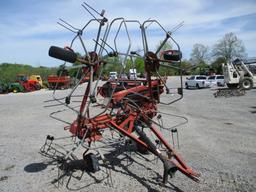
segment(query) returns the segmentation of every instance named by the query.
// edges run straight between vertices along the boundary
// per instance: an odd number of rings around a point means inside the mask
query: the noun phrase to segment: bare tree
[[[192,57],[190,59],[192,64],[195,65],[202,64],[206,64],[208,60],[209,53],[209,49],[208,46],[207,46],[200,44],[194,44],[192,51],[190,56]]]
[[[236,35],[235,34],[231,32],[232,33],[228,33],[214,45],[213,50],[212,52],[214,57],[219,58],[223,58],[225,62],[227,62],[231,61],[237,57],[242,58],[246,56],[244,44],[243,44],[242,40],[238,39]]]

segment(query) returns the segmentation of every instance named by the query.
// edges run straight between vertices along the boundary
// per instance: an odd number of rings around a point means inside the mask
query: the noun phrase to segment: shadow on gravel
[[[105,181],[106,177],[101,178],[97,178],[92,172],[90,169],[92,168],[88,166],[83,159],[76,159],[78,160],[74,160],[61,164],[58,168],[58,177],[51,182],[53,184],[57,187],[58,187],[64,183],[64,179],[67,178],[67,181],[65,185],[68,190],[73,191],[79,191],[88,187],[91,185],[98,183],[101,183],[104,179]],[[93,181],[85,184],[86,185],[80,186],[82,185],[76,186],[72,185],[72,179],[74,179],[78,181],[79,182],[80,180],[80,184],[84,184],[83,183],[81,180],[85,172],[88,175],[93,179]],[[81,174],[79,176],[77,173],[79,170]]]
[[[110,169],[115,172],[118,172],[125,175],[132,177],[138,181],[140,183],[150,192],[160,191],[158,190],[160,189],[155,189],[151,186],[153,185],[161,187],[162,189],[164,188],[171,191],[182,192],[184,192],[183,191],[174,185],[169,182],[167,183],[171,186],[163,185],[162,182],[162,177],[160,174],[149,167],[137,161],[129,155],[130,150],[128,150],[128,152],[126,147],[120,147],[125,149],[116,149],[104,155],[110,162],[110,163],[106,168]],[[137,164],[137,165],[142,167],[142,169],[149,170],[153,172],[153,173],[157,176],[153,178],[145,177],[141,177],[137,175],[130,170],[129,171],[129,166],[133,164],[133,163]],[[145,156],[141,154],[133,149],[131,150],[137,154],[135,155],[144,159],[142,160],[148,161],[152,161]],[[118,170],[114,167],[118,167],[122,169]],[[121,154],[124,157],[120,157]],[[106,165],[101,165],[104,166]]]
[[[27,164],[24,168],[24,172],[25,171],[29,173],[34,173],[39,172],[47,168],[48,164],[44,163],[32,163],[28,165]]]
[[[94,173],[90,171],[91,167],[89,167],[85,164],[84,160],[74,160],[65,162],[55,159],[49,162],[39,163],[32,163],[26,166],[24,170],[31,173],[41,171],[47,168],[48,165],[56,165],[58,169],[58,177],[54,179],[50,182],[57,187],[65,185],[66,189],[73,191],[78,191],[86,188],[92,185],[97,184],[106,184],[111,187],[114,187],[111,172],[120,173],[127,176],[127,181],[131,177],[137,180],[141,184],[150,192],[160,191],[158,189],[164,190],[180,192],[184,192],[174,185],[169,182],[166,186],[162,184],[162,176],[157,172],[150,167],[146,166],[142,163],[136,160],[132,157],[131,153],[136,154],[136,158],[141,160],[150,162],[151,160],[147,158],[147,156],[140,154],[134,146],[129,146],[125,145],[117,144],[107,153],[103,155],[107,161],[107,163],[100,163],[100,171]],[[133,172],[129,169],[132,164],[135,164],[140,167],[142,171],[145,170],[152,172],[155,176],[153,177],[149,175],[144,176],[140,176]],[[85,176],[89,176],[91,179],[81,180],[85,173]]]
[[[256,114],[256,106],[252,106],[251,108],[255,110],[249,112],[252,112],[250,113]]]

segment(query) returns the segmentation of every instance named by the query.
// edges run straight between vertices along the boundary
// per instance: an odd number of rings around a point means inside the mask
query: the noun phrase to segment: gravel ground
[[[42,90],[36,92],[0,95],[0,191],[8,192],[25,191],[29,192],[40,191],[119,191],[246,191],[256,191],[256,100],[256,89],[248,91],[245,96],[228,98],[222,97],[215,99],[213,95],[214,91],[209,89],[201,89],[199,90],[184,90],[184,99],[169,106],[162,105],[158,108],[163,112],[184,116],[188,119],[188,123],[178,127],[179,132],[179,150],[177,144],[176,134],[174,137],[176,149],[186,162],[190,166],[201,174],[200,182],[196,183],[178,172],[174,178],[170,179],[166,186],[161,186],[161,181],[163,168],[161,162],[156,160],[152,154],[141,155],[135,151],[133,146],[118,145],[113,148],[109,148],[103,151],[110,164],[107,170],[100,160],[101,170],[95,173],[90,173],[78,171],[64,177],[57,183],[58,171],[55,161],[39,154],[40,147],[44,144],[45,138],[48,134],[60,137],[69,135],[68,131],[63,131],[64,124],[49,117],[50,112],[63,109],[63,107],[48,108],[42,107],[47,104],[43,101],[51,99],[52,91]],[[163,114],[164,126],[169,127],[185,122],[183,118]],[[61,116],[69,122],[75,118],[75,114],[64,111]],[[164,95],[162,101],[170,102],[176,96]],[[177,78],[171,78],[167,81],[169,86],[177,84]],[[172,143],[170,132],[164,132],[165,137]],[[58,91],[58,97],[65,95],[66,91]],[[82,92],[81,86],[78,92]]]

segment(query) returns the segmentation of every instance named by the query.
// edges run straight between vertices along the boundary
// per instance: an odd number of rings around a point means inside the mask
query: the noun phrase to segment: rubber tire
[[[251,79],[247,77],[246,77],[241,81],[240,86],[242,89],[248,90],[252,89],[253,85],[253,83]]]
[[[187,83],[185,83],[185,89],[189,89],[189,87]]]

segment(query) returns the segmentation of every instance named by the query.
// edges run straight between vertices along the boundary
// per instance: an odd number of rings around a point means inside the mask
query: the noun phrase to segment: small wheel
[[[98,159],[97,159],[96,155],[92,154],[94,153],[90,153],[88,154],[83,154],[83,159],[86,165],[88,171],[91,172],[95,173],[96,172],[100,170],[99,165]]]

